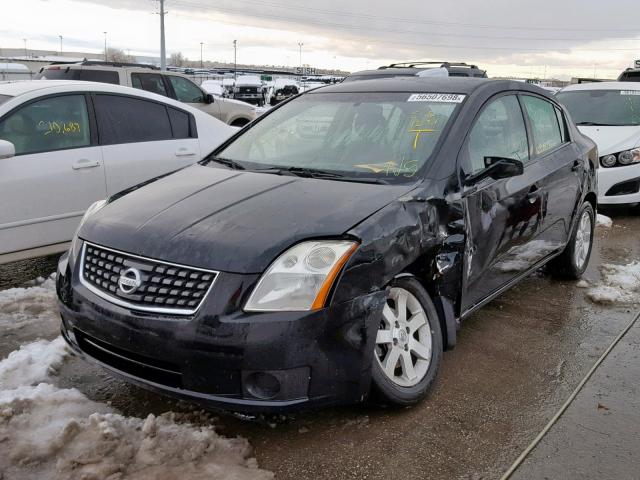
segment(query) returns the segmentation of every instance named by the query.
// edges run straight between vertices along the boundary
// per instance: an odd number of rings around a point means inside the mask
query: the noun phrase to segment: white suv
[[[53,64],[42,68],[34,78],[52,80],[79,80],[99,82],[123,85],[151,92],[186,103],[207,113],[232,126],[242,127],[257,117],[257,111],[253,106],[210,95],[187,77],[177,72],[162,71],[152,66],[133,64],[90,61],[84,61],[79,63],[69,64]]]

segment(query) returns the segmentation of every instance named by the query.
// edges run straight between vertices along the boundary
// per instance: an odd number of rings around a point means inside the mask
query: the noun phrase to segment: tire
[[[593,245],[594,232],[595,226],[595,213],[593,207],[589,202],[585,202],[582,206],[569,241],[563,252],[557,257],[550,262],[550,269],[552,274],[557,277],[576,280],[580,279],[588,265]]]
[[[242,127],[248,124],[249,122],[249,120],[245,119],[236,119],[238,120],[234,120],[230,125],[234,127]]]
[[[383,403],[399,406],[413,405],[426,396],[437,375],[441,362],[443,350],[443,337],[437,312],[428,294],[416,278],[410,277],[400,277],[392,281],[390,285],[389,297],[385,306],[377,335],[372,366],[372,396]],[[404,316],[398,311],[404,303]],[[407,368],[407,362],[411,363],[411,369]]]

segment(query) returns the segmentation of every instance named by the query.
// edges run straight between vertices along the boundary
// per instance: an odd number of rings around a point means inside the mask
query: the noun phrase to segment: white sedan
[[[640,203],[640,82],[603,82],[568,86],[560,91],[556,96],[568,109],[581,132],[595,141],[598,147],[600,166],[598,173],[598,203],[603,205]]]
[[[236,131],[210,115],[172,99],[136,89],[100,83],[72,81],[23,81],[0,83],[0,263],[65,251],[85,211],[91,204],[132,186],[199,161]]]

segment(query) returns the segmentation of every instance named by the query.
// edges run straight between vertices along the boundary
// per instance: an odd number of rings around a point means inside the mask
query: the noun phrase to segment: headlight
[[[612,154],[606,155],[600,158],[600,161],[603,167],[612,167],[625,166],[633,164],[640,163],[640,147],[636,147],[636,148],[620,152],[616,154]]]
[[[636,163],[640,161],[640,149],[635,149],[622,152],[618,155],[618,160],[620,164],[625,165],[630,165],[628,164]]]
[[[601,163],[603,167],[612,167],[616,164],[617,160],[615,155],[606,155],[601,158]]]
[[[358,246],[356,242],[337,240],[307,241],[294,246],[278,257],[262,276],[247,302],[245,311],[306,311],[320,309],[324,306],[333,283],[348,259]]]

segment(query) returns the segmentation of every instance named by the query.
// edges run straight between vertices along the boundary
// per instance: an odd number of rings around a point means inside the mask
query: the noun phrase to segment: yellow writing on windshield
[[[38,130],[44,131],[43,136],[54,135],[63,135],[70,134],[81,133],[81,127],[80,123],[76,122],[52,121],[41,121],[37,123]]]
[[[413,146],[413,151],[417,150],[418,144],[422,133],[432,133],[437,132],[436,127],[439,126],[439,117],[430,110],[426,112],[413,112],[410,117],[409,133],[414,133]]]

